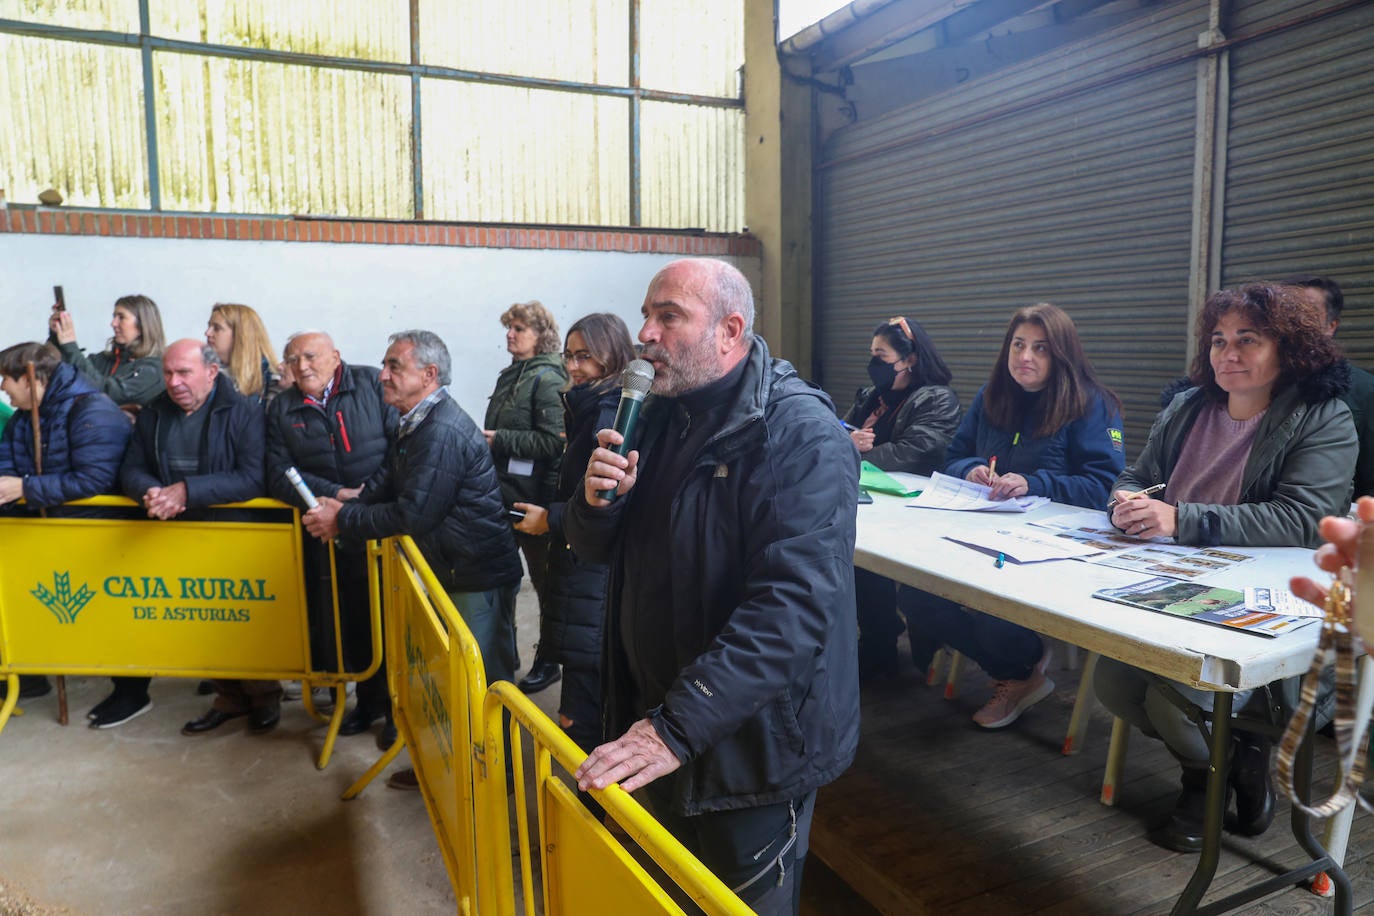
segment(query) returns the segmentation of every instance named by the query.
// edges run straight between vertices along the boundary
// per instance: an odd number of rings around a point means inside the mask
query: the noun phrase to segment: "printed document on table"
[[[1083,558],[1088,562],[1189,581],[1253,560],[1253,555],[1225,548],[1202,548],[1177,544],[1171,537],[1139,538],[1126,535],[1111,525],[1104,512],[1084,511],[1063,514],[1029,524],[1054,532],[1057,537],[1095,548],[1097,555]]]
[[[1288,588],[1281,586],[1245,586],[1244,591],[1244,602],[1247,610],[1296,617],[1324,618],[1325,613],[1323,608],[1306,601],[1293,594]]]
[[[989,499],[990,487],[937,473],[931,475],[929,483],[919,495],[906,504],[910,507],[965,511],[1002,512],[1024,513],[1049,502],[1048,498],[1036,496],[1017,497],[1004,500]]]
[[[961,536],[945,535],[946,539],[988,554],[994,557],[1001,556],[1010,561],[1022,564],[1055,560],[1081,558],[1092,554],[1094,549],[1044,533],[1040,533],[1026,525],[1016,529],[1000,529],[994,532],[982,532]]]

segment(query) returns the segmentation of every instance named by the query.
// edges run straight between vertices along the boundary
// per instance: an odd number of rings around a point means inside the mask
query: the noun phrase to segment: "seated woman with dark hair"
[[[1048,497],[1058,502],[1092,508],[1105,505],[1110,484],[1124,467],[1120,404],[1115,394],[1099,382],[1084,352],[1072,319],[1056,306],[1043,302],[1014,312],[987,385],[978,392],[949,449],[945,473],[988,486],[993,500],[1028,495]],[[913,657],[930,654],[935,646],[946,645],[977,662],[994,680],[992,696],[973,718],[976,724],[991,729],[1011,725],[1023,711],[1052,693],[1054,683],[1044,674],[1049,658],[1038,633],[993,616],[965,610],[945,599],[905,587],[899,591],[899,603],[912,629]]]
[[[16,409],[0,433],[0,513],[36,515],[50,508],[58,512],[63,503],[112,491],[132,428],[116,404],[75,368],[63,362],[55,346],[32,342],[18,344],[0,351],[0,387]],[[20,696],[40,696],[50,689],[46,678],[25,676],[21,678]],[[33,419],[36,407],[41,445],[41,470],[35,457]],[[22,498],[26,501],[22,508],[16,501]],[[4,696],[4,685],[0,683],[0,696]]]
[[[1348,386],[1348,373],[1337,346],[1324,334],[1323,319],[1294,288],[1256,284],[1212,294],[1199,317],[1197,354],[1189,376],[1195,386],[1179,393],[1157,417],[1142,453],[1116,482],[1112,523],[1126,533],[1143,537],[1167,536],[1184,545],[1317,546],[1320,518],[1346,513],[1358,444],[1349,408],[1339,398]],[[1201,849],[1209,750],[1200,730],[1170,698],[1175,692],[1200,709],[1212,709],[1212,694],[1177,684],[1105,657],[1097,666],[1093,684],[1101,700],[1114,714],[1164,742],[1182,766],[1181,791],[1168,822],[1152,838],[1162,846],[1187,853]],[[1234,730],[1229,782],[1235,791],[1237,815],[1227,828],[1246,836],[1264,833],[1273,817],[1274,797],[1268,774],[1272,742],[1261,735]],[[1135,497],[1137,492],[1160,482],[1168,486],[1158,497]],[[1234,709],[1243,707],[1251,692],[1242,690],[1234,699]]]
[[[859,390],[844,421],[862,458],[883,470],[927,475],[943,467],[946,449],[955,432],[962,412],[956,393],[949,386],[952,375],[928,334],[918,322],[899,316],[874,328],[870,351],[871,357],[867,370],[873,385]],[[861,677],[897,673],[897,638],[903,627],[896,613],[896,584],[889,578],[855,568],[856,605],[860,631],[859,652]]]

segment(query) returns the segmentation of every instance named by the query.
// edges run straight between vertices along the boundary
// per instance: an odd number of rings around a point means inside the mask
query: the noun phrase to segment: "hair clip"
[[[900,315],[889,320],[889,325],[893,325],[899,327],[908,340],[914,342],[914,336],[905,318]]]

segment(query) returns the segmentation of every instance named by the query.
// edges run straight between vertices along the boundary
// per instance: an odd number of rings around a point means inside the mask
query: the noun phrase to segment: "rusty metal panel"
[[[503,0],[499,3],[473,2],[469,0],[419,0],[421,62],[457,68],[605,85],[628,85],[629,75],[629,0],[600,0],[594,3],[549,2],[545,0]]]
[[[644,101],[642,105],[642,129],[643,183],[642,224],[655,227],[700,228],[710,231],[740,231],[744,225],[744,114],[739,110]]]
[[[422,86],[426,110],[422,140],[426,215],[432,219],[509,222],[625,225],[628,221],[628,103],[625,99],[470,83],[424,80]]]
[[[189,41],[373,60],[409,61],[409,0],[330,0],[318,3],[271,0],[213,0],[209,2],[178,2],[174,0],[150,0],[150,24],[153,35]],[[134,24],[128,31],[137,31],[136,2]]]
[[[22,106],[8,109],[0,136],[0,184],[10,202],[35,203],[39,192],[51,186],[59,189],[71,206],[150,207],[142,113],[143,109],[140,54],[137,50],[0,35],[0,109],[22,100]]]
[[[166,53],[153,55],[158,85],[158,131],[161,150],[163,207],[167,209],[251,213],[278,213],[405,218],[411,216],[410,109],[409,81],[406,77]]]
[[[742,0],[644,0],[641,10],[640,62],[642,87],[650,89],[727,97],[739,97],[742,83],[740,68],[744,65]]]

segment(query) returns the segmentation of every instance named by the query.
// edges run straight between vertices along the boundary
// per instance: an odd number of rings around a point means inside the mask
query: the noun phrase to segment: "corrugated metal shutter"
[[[1207,23],[1204,3],[1186,0],[1166,5],[1111,31],[840,132],[831,139],[818,166],[817,369],[825,388],[845,406],[862,382],[872,327],[895,314],[914,315],[927,327],[955,374],[954,384],[966,405],[989,375],[1012,309],[1037,301],[1053,301],[1072,314],[1099,374],[1125,401],[1128,455],[1139,451],[1157,409],[1160,388],[1184,370],[1194,141],[1196,63],[1187,57]]]
[[[1356,363],[1374,368],[1374,147],[1374,4],[1360,4],[1302,24],[1282,26],[1339,4],[1330,2],[1295,4],[1289,0],[1247,3],[1237,11],[1236,34],[1276,31],[1231,52],[1232,85],[1226,185],[1226,223],[1223,246],[1223,285],[1303,273],[1332,276],[1343,285],[1347,307],[1338,338]]]

